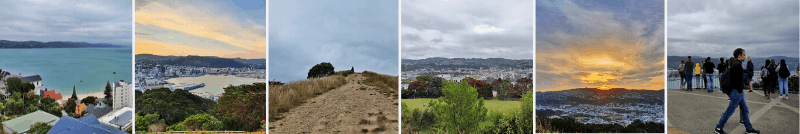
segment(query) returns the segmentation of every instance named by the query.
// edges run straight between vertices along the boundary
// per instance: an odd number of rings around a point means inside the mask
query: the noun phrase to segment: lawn
[[[519,109],[521,106],[519,101],[509,101],[489,100],[484,100],[484,107],[486,107],[489,111],[490,112],[494,112],[496,111],[501,112],[506,111],[510,109]],[[409,109],[418,108],[422,108],[424,102],[428,107],[427,102],[428,103],[432,100],[436,100],[434,99],[402,99],[401,102],[406,104],[407,105]]]

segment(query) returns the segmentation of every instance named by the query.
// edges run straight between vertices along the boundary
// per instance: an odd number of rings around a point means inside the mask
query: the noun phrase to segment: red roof
[[[57,100],[63,99],[62,98],[62,94],[60,93],[55,93],[55,91],[53,90],[49,90],[51,91],[45,91],[44,93],[44,97],[54,98],[52,99]]]

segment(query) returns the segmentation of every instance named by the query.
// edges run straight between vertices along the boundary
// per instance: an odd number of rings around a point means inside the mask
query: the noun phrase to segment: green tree
[[[136,104],[135,108],[138,115],[143,116],[147,114],[152,114],[157,113],[161,116],[160,118],[165,120],[167,126],[174,125],[183,121],[186,117],[197,114],[206,113],[212,113],[212,109],[216,108],[217,103],[212,100],[203,98],[188,92],[188,91],[180,89],[173,91],[167,88],[158,88],[156,89],[151,89],[143,92],[141,96],[136,96],[135,103]]]
[[[442,128],[448,132],[453,133],[479,132],[479,123],[484,120],[488,110],[484,106],[484,100],[478,97],[477,91],[465,82],[460,83],[444,82],[444,86],[442,90],[443,96],[439,97],[436,101],[431,101],[431,106],[434,110],[438,121],[439,121]]]
[[[334,74],[334,68],[331,63],[325,62],[321,62],[323,63],[317,64],[314,66],[309,70],[307,78],[316,78],[323,77]]]
[[[78,98],[76,92],[75,86],[73,86],[73,92],[71,98],[71,99],[78,100]]]
[[[113,99],[112,95],[113,93],[112,88],[109,82],[108,80],[104,90],[105,98],[104,96],[105,100],[111,100]]]
[[[428,75],[420,75],[422,76],[418,76],[415,78],[419,81],[428,81],[434,76]]]
[[[11,94],[20,93],[26,93],[34,89],[35,89],[35,85],[23,81],[19,78],[15,77],[10,78],[6,79],[6,83],[7,89]]]
[[[197,114],[189,117],[180,124],[184,124],[185,130],[194,131],[214,131],[223,130],[223,123],[213,116],[209,114]]]
[[[31,125],[30,129],[26,132],[28,133],[35,134],[46,134],[53,126],[43,122],[36,122],[35,124]]]
[[[91,104],[95,104],[96,102],[97,97],[91,96],[89,96],[80,100],[80,103],[87,105]]]
[[[64,107],[63,109],[64,109],[66,113],[71,114],[76,114],[75,111],[77,106],[76,101],[76,100],[71,98],[69,99],[68,99],[67,103]]]
[[[159,119],[160,115],[156,113],[152,114],[148,114],[144,116],[142,116],[136,115],[135,124],[136,122],[136,130],[143,131],[149,130],[146,128],[150,125],[157,124],[163,124],[165,123],[163,119]]]
[[[6,101],[6,109],[9,115],[17,115],[26,114],[24,110],[26,110],[23,98],[22,99],[22,94],[18,93],[17,94],[13,94],[10,99]]]
[[[216,117],[225,124],[225,128],[228,130],[256,131],[261,129],[261,121],[266,119],[265,112],[266,114],[266,83],[255,83],[252,85],[245,85],[224,87],[224,92],[219,99],[216,110]]]
[[[58,103],[54,99],[50,98],[45,98],[41,99],[41,104],[39,108],[40,109],[44,111],[54,115],[58,117],[61,117],[62,115],[61,108]]]
[[[462,78],[461,81],[462,82],[469,82],[475,78],[469,77],[464,77],[466,78]]]
[[[517,113],[517,117],[515,118],[519,119],[516,121],[518,130],[517,133],[522,133],[520,134],[528,133],[532,133],[533,127],[533,92],[531,91],[527,91],[520,100],[521,107],[520,112]]]

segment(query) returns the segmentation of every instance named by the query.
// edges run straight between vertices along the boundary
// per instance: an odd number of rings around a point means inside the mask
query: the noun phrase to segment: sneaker
[[[728,134],[726,133],[721,129],[719,128],[715,128],[714,132],[717,134]]]
[[[758,130],[752,129],[754,130],[748,130],[744,133],[747,134],[760,134],[760,131]]]
[[[751,92],[753,92],[753,90],[748,91]]]
[[[744,125],[744,121],[740,121],[739,123],[740,125]]]

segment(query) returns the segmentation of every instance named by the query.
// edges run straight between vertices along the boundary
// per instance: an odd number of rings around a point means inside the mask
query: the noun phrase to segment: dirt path
[[[398,110],[397,105],[398,101],[396,95],[392,94],[382,94],[377,91],[374,86],[369,86],[360,81],[367,79],[360,74],[353,74],[346,77],[347,84],[308,100],[300,106],[292,109],[287,112],[282,114],[283,119],[269,123],[270,133],[393,133],[395,134],[399,132],[398,123]]]

